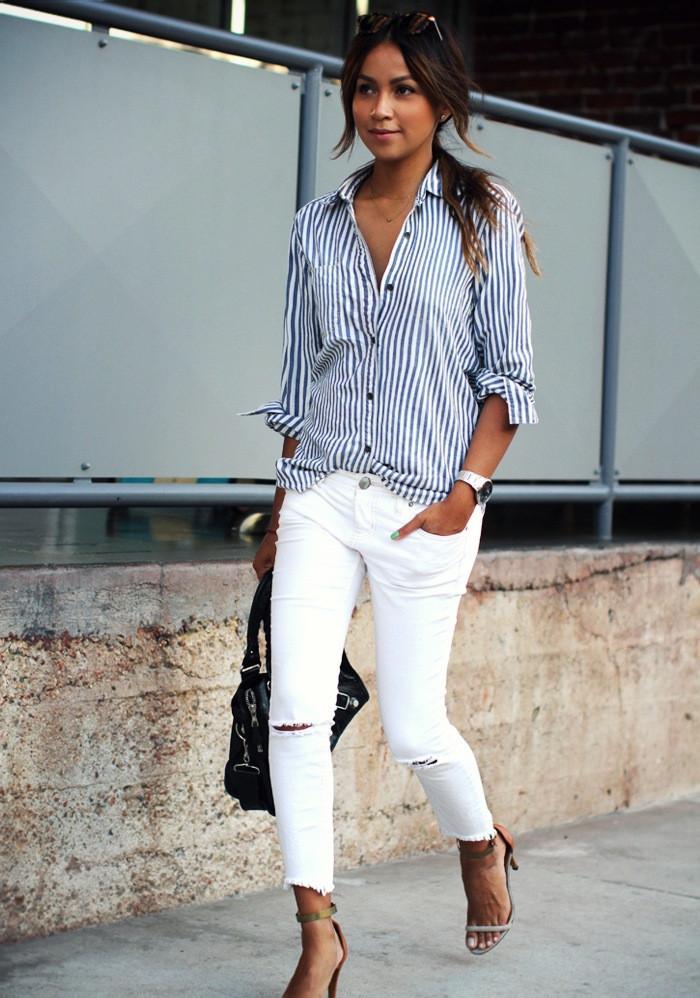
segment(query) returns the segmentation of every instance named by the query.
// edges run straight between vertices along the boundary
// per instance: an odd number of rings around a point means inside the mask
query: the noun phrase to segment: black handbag
[[[247,645],[240,672],[240,683],[231,700],[231,708],[233,719],[228,758],[224,773],[224,785],[228,794],[238,800],[243,810],[267,810],[271,815],[275,814],[268,759],[268,732],[271,668],[270,602],[273,570],[269,569],[260,579],[251,604],[247,633]],[[330,738],[330,746],[332,751],[340,736],[354,716],[369,699],[369,693],[359,674],[352,668],[344,650],[340,664],[337,702]],[[261,623],[264,629],[266,644],[266,671],[262,671],[259,644],[259,633]]]

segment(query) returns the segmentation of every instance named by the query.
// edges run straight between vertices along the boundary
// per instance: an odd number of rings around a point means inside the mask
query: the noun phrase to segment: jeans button
[[[369,477],[364,476],[359,480],[358,484],[360,488],[365,489],[369,487],[371,483]]]

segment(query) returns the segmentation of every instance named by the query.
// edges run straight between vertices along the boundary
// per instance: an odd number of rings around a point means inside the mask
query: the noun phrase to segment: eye
[[[371,89],[371,84],[367,83],[358,83],[356,89],[356,93],[366,93],[367,89]],[[396,87],[397,91],[406,91],[410,93],[414,93],[416,92],[414,88],[408,85],[401,84]]]

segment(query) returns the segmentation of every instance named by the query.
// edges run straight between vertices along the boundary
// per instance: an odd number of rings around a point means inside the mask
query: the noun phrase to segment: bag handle
[[[268,569],[259,580],[251,604],[247,629],[247,645],[240,671],[256,668],[258,673],[261,662],[259,643],[259,633],[261,622],[264,627],[268,645],[267,664],[268,671],[270,671],[269,653],[270,617],[270,605],[273,569]]]

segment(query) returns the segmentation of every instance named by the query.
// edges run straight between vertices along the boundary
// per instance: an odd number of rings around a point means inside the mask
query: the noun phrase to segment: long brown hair
[[[433,25],[418,33],[410,34],[398,26],[396,21],[389,21],[376,32],[355,34],[345,56],[341,74],[341,96],[345,119],[345,127],[340,140],[333,148],[338,151],[331,158],[337,158],[353,145],[356,135],[352,106],[357,80],[366,56],[378,45],[387,40],[397,45],[412,76],[421,86],[432,107],[446,106],[459,138],[474,152],[489,156],[468,137],[471,112],[469,93],[475,89],[484,92],[469,77],[454,29],[441,18],[439,22],[442,41]],[[487,264],[470,209],[476,209],[493,228],[497,225],[498,207],[507,207],[499,190],[491,185],[490,178],[504,179],[499,175],[461,162],[442,146],[439,137],[446,122],[439,122],[433,141],[433,157],[438,159],[444,197],[461,229],[461,240],[465,260],[475,275],[479,266],[485,271]],[[526,230],[523,238],[524,250],[531,268],[536,275],[543,276],[535,255],[535,247],[531,235]]]

